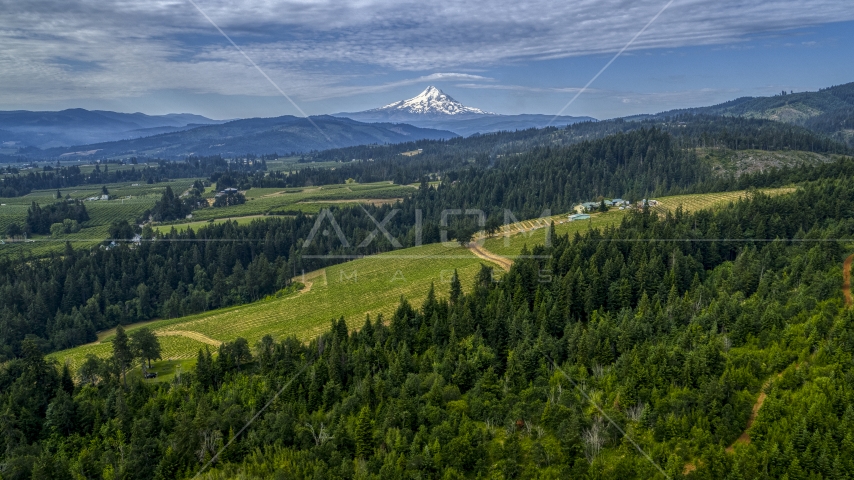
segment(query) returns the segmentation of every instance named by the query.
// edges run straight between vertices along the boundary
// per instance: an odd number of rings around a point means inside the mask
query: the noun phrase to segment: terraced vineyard
[[[413,187],[382,182],[369,184],[330,185],[318,187],[281,189],[277,188],[248,190],[246,204],[223,208],[208,208],[195,211],[192,222],[178,222],[174,224],[179,231],[191,226],[197,229],[211,219],[219,222],[234,219],[241,223],[248,223],[258,217],[270,214],[302,212],[312,214],[333,204],[382,203],[392,202],[413,192]],[[8,243],[0,246],[0,255],[25,253],[38,255],[63,247],[67,240],[75,247],[84,247],[96,244],[108,236],[107,227],[115,220],[125,220],[134,221],[155,204],[167,187],[180,194],[192,185],[194,179],[181,179],[157,184],[134,184],[126,183],[105,185],[115,200],[85,202],[90,219],[80,232],[55,238],[47,236],[32,236],[32,242]],[[56,190],[39,190],[22,197],[0,199],[0,239],[10,223],[23,224],[29,207],[33,201],[43,205],[55,202]],[[75,199],[84,199],[101,195],[101,186],[85,186],[61,191]],[[172,228],[172,223],[155,227],[160,231],[167,232]]]
[[[90,219],[83,227],[103,225],[110,225],[113,221],[127,220],[132,222],[155,204],[158,198],[151,196],[126,199],[120,199],[105,201],[90,202],[86,203],[86,208],[89,213]]]
[[[731,192],[723,192],[703,194],[683,195],[658,198],[659,205],[652,208],[656,211],[663,213],[668,210],[674,210],[681,204],[686,211],[696,211],[707,208],[724,206],[730,202],[734,202],[745,195],[746,191],[735,191]],[[773,189],[763,189],[762,192],[771,195],[779,195],[789,193],[794,191],[795,187],[785,187]]]
[[[163,360],[184,360],[193,359],[200,348],[204,348],[206,343],[183,336],[171,335],[159,337],[162,353]],[[70,355],[60,355],[62,352],[51,354],[50,357],[56,358],[62,363],[69,362],[70,366],[75,368],[84,360],[86,355],[91,354],[101,357],[106,357],[110,355],[112,351],[111,343],[108,340],[102,343],[96,343],[83,346],[73,349],[74,354]],[[110,340],[114,337],[110,336]],[[80,354],[76,354],[79,350]]]
[[[195,211],[193,215],[193,220],[201,220],[271,214],[293,214],[299,211],[306,213],[316,213],[334,203],[352,204],[388,202],[412,194],[414,189],[407,185],[395,185],[389,182],[367,184],[327,185],[317,187],[278,189],[251,189],[245,192],[247,200],[245,204],[221,208],[207,208]]]
[[[627,211],[625,210],[611,210],[605,213],[592,213],[590,219],[571,222],[567,220],[568,214],[557,215],[543,219],[526,220],[509,226],[510,236],[505,236],[503,229],[495,236],[485,240],[484,247],[487,251],[510,258],[520,255],[524,245],[531,246],[544,243],[545,237],[545,228],[551,220],[555,222],[555,235],[573,234],[577,232],[582,232],[592,228],[603,228],[610,225],[618,225]],[[734,191],[717,193],[682,195],[657,198],[658,206],[652,207],[655,212],[664,213],[669,210],[674,210],[682,205],[685,210],[692,211],[723,206],[744,196],[746,191]],[[775,195],[785,194],[794,191],[794,187],[761,190],[766,194]]]
[[[66,242],[70,242],[73,247],[78,248],[86,247],[98,244],[109,236],[109,225],[114,221],[126,219],[132,221],[138,217],[147,209],[152,207],[156,200],[152,195],[148,197],[91,202],[86,202],[86,207],[90,217],[89,221],[85,222],[79,232],[57,236],[41,235],[34,235],[25,242],[8,242],[0,247],[0,255],[10,255],[25,254],[41,255],[63,248]],[[23,224],[29,205],[7,205],[0,207],[0,232],[4,231],[8,224],[14,222]]]
[[[300,156],[295,156],[293,157],[281,157],[275,160],[267,160],[266,162],[268,171],[297,171],[306,168],[315,168],[319,169],[326,168],[333,168],[341,165],[341,162],[334,161],[299,163]]]
[[[106,201],[85,201],[90,220],[84,223],[80,232],[54,237],[43,235],[32,236],[27,242],[6,243],[0,246],[0,255],[13,255],[24,254],[41,255],[64,248],[65,242],[70,242],[74,248],[86,247],[97,244],[108,237],[108,227],[113,221],[120,220],[134,221],[146,210],[152,207],[168,186],[179,192],[184,191],[193,182],[192,178],[152,184],[133,185],[126,183],[106,185],[111,195],[118,198]],[[56,190],[39,190],[22,197],[0,199],[0,238],[4,237],[6,228],[13,222],[23,226],[28,209],[33,202],[45,205],[55,202]],[[101,186],[89,186],[60,191],[64,195],[69,194],[72,198],[85,200],[90,197],[101,195]]]
[[[9,225],[16,222],[21,225],[26,217],[27,211],[30,204],[19,204],[5,203],[8,199],[1,199],[4,204],[0,205],[0,236],[5,236],[5,233]]]
[[[393,313],[400,298],[405,297],[415,305],[420,305],[426,296],[431,282],[435,283],[438,296],[446,296],[453,270],[457,269],[464,287],[468,289],[482,262],[463,247],[444,247],[438,243],[425,246],[405,249],[356,260],[306,275],[305,282],[311,286],[299,293],[276,299],[263,300],[252,304],[209,312],[177,319],[154,321],[147,325],[160,335],[164,350],[164,359],[192,358],[205,343],[198,339],[208,339],[215,342],[232,341],[240,335],[253,344],[268,333],[278,338],[292,334],[306,341],[328,327],[333,318],[344,317],[350,327],[359,328],[368,313],[374,318],[380,313],[387,317]],[[98,343],[51,354],[51,358],[77,365],[90,353],[102,356],[109,355],[111,335]]]
[[[250,223],[253,221],[274,218],[280,218],[284,216],[268,215],[250,215],[250,216],[222,218],[190,222],[189,223],[157,225],[153,227],[153,229],[162,233],[168,233],[173,228],[180,232],[186,230],[187,228],[191,228],[195,231],[205,226],[213,225],[231,221],[237,222],[240,225],[245,225]]]

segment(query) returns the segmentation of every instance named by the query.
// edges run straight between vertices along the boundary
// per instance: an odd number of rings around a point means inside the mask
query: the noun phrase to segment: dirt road
[[[167,330],[165,331],[155,331],[156,336],[182,336],[188,338],[210,345],[217,347],[224,342],[216,340],[194,331],[176,330]]]
[[[478,257],[498,265],[505,270],[509,271],[513,263],[512,260],[497,255],[490,252],[473,242],[468,245],[469,250]]]

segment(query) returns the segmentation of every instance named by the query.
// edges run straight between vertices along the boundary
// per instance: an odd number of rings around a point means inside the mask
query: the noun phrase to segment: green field
[[[401,297],[405,297],[415,305],[420,305],[426,296],[431,282],[435,283],[438,296],[447,297],[449,283],[454,269],[458,270],[464,288],[468,290],[482,262],[462,246],[446,247],[439,244],[404,249],[352,261],[296,278],[308,287],[302,292],[257,302],[176,319],[157,320],[146,324],[161,336],[164,360],[192,359],[205,344],[213,345],[243,337],[253,344],[268,333],[277,338],[293,335],[307,341],[329,327],[331,319],[343,316],[351,327],[358,328],[363,324],[367,314],[388,316],[394,312]],[[113,335],[106,335],[97,343],[55,353],[49,356],[77,366],[90,353],[106,357],[111,351],[110,341]],[[129,326],[130,331],[142,325]]]
[[[354,204],[372,201],[391,201],[412,194],[414,190],[409,186],[394,185],[391,181],[366,184],[339,184],[314,187],[286,188],[256,188],[245,191],[246,200],[245,204],[221,208],[209,208],[198,210],[193,213],[193,220],[203,220],[256,215],[275,214],[316,213],[334,203],[347,203]]]
[[[280,157],[275,160],[267,160],[266,163],[268,171],[297,171],[306,168],[333,168],[341,165],[341,162],[334,161],[306,163],[299,163],[300,156],[294,156],[292,157]]]
[[[246,193],[247,200],[245,204],[222,208],[207,208],[194,211],[192,219],[155,226],[157,230],[166,233],[174,226],[179,231],[190,227],[197,229],[212,220],[216,223],[232,219],[244,224],[263,216],[274,215],[289,215],[301,212],[312,215],[335,204],[383,203],[392,202],[414,192],[411,186],[395,185],[389,182],[366,184],[328,185],[315,187],[250,189]],[[86,206],[90,219],[78,233],[59,236],[35,235],[25,241],[0,243],[0,255],[16,255],[23,254],[42,255],[61,250],[66,242],[70,242],[76,248],[88,247],[99,243],[108,237],[108,227],[113,221],[122,220],[134,221],[158,201],[168,185],[179,195],[187,190],[196,179],[180,179],[172,181],[153,184],[126,182],[106,185],[113,200],[86,201]],[[13,222],[23,225],[29,207],[33,201],[45,205],[55,202],[56,190],[39,190],[22,197],[0,199],[0,237],[4,236],[6,228]],[[87,185],[61,191],[62,195],[84,200],[101,194],[101,185]],[[215,193],[211,188],[205,195],[212,198]]]
[[[46,235],[35,235],[24,242],[7,242],[0,246],[0,255],[17,255],[22,254],[41,255],[63,249],[66,242],[70,242],[74,248],[88,247],[97,244],[107,238],[109,225],[116,220],[127,220],[133,222],[160,199],[167,186],[180,193],[186,190],[193,183],[194,179],[180,179],[180,180],[150,184],[141,183],[135,187],[131,182],[126,182],[106,185],[111,195],[116,198],[109,200],[85,201],[88,197],[100,196],[102,186],[90,185],[61,190],[62,196],[69,195],[75,199],[84,200],[90,218],[79,232],[53,237]],[[40,190],[21,197],[0,199],[0,234],[2,237],[8,225],[14,222],[23,225],[29,208],[32,202],[47,205],[55,202],[56,190]]]
[[[555,224],[555,235],[573,234],[586,231],[592,228],[603,228],[610,225],[618,225],[628,210],[611,210],[604,213],[592,213],[590,219],[571,222],[567,220],[568,214],[557,215],[541,220],[529,220],[510,225],[511,236],[505,236],[502,229],[496,236],[486,239],[483,246],[490,252],[511,258],[519,255],[526,244],[530,249],[533,245],[543,244],[545,240],[545,228],[552,219]],[[696,211],[708,208],[722,207],[744,195],[746,191],[718,192],[717,193],[682,195],[656,198],[660,205],[651,208],[655,211],[662,214],[669,210],[674,210],[681,205],[686,211]],[[792,186],[774,189],[766,189],[760,190],[766,194],[775,195],[789,193],[795,190]],[[526,231],[520,233],[521,228]]]
[[[203,227],[227,222],[231,221],[235,222],[239,225],[245,225],[249,224],[253,221],[274,218],[283,218],[286,216],[266,215],[250,215],[250,216],[222,218],[207,220],[195,221],[186,223],[174,224],[165,224],[152,226],[154,230],[167,235],[173,228],[180,233],[190,227],[195,231]]]

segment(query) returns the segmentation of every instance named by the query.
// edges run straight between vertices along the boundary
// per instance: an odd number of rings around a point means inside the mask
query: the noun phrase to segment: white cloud
[[[364,94],[382,92],[388,91],[398,87],[436,82],[457,81],[477,81],[490,82],[495,80],[491,78],[477,75],[461,73],[434,73],[432,74],[391,82],[374,85],[354,86],[331,85],[320,91],[308,93],[306,97],[307,100],[316,100],[343,97]]]
[[[639,92],[622,92],[614,93],[613,96],[625,104],[642,105],[646,107],[652,107],[662,105],[666,106],[671,105],[701,105],[716,101],[722,97],[726,98],[739,93],[739,89],[704,88],[699,89],[676,91],[669,91],[649,93]]]
[[[422,73],[427,72],[469,70],[532,60],[615,52],[663,6],[662,0],[578,0],[571,2],[536,0],[453,1],[305,0],[198,0],[198,4],[287,92],[304,101],[383,91],[404,85],[434,81],[460,81],[464,87],[525,90],[533,87],[499,85],[487,78],[465,73]],[[86,97],[115,98],[141,95],[158,90],[182,90],[198,93],[271,96],[277,92],[184,0],[0,0],[0,86],[0,104],[53,101]],[[763,2],[678,0],[634,43],[631,50],[699,45],[735,45],[749,36],[811,25],[854,19],[849,0],[768,0]],[[382,72],[411,72],[412,79],[361,86],[353,84],[370,83]]]
[[[549,88],[507,84],[492,84],[470,83],[455,84],[456,87],[470,89],[477,89],[500,90],[533,93],[576,93],[583,89],[580,87],[553,87]],[[591,94],[604,92],[603,90],[588,88],[584,91]]]

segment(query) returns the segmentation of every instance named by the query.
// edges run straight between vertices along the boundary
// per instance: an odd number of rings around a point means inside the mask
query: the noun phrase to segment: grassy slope
[[[215,341],[231,341],[241,335],[252,344],[268,333],[278,338],[292,334],[303,340],[308,340],[329,326],[332,319],[343,316],[351,327],[357,328],[363,324],[366,314],[387,316],[393,313],[401,297],[405,297],[415,305],[421,305],[431,282],[435,283],[438,296],[446,296],[452,271],[457,268],[464,287],[470,285],[482,261],[462,247],[444,247],[438,243],[420,247],[410,248],[357,260],[325,269],[325,276],[320,271],[307,276],[306,283],[311,282],[311,291],[181,318],[155,321],[145,324],[157,332],[190,332],[194,335],[200,334]],[[184,336],[161,336],[164,359],[191,359],[206,344]],[[89,352],[101,356],[109,356],[111,335],[106,335],[97,343],[51,354],[52,358],[78,366]],[[130,331],[143,325],[129,326]]]

